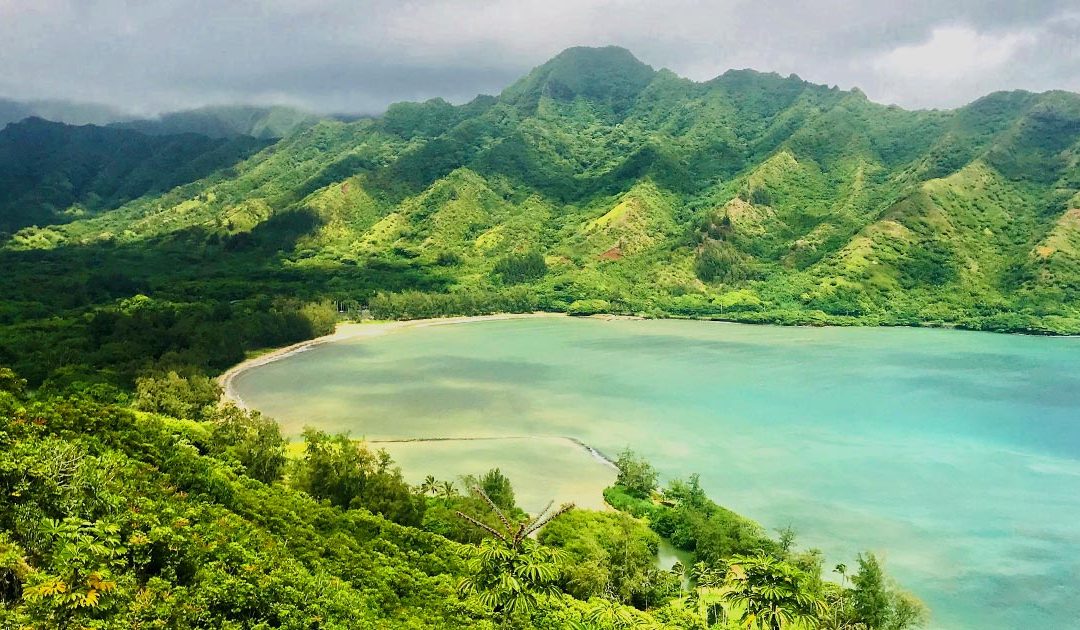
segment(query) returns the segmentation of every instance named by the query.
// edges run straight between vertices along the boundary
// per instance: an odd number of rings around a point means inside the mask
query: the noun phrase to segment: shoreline
[[[339,322],[332,333],[272,350],[264,354],[249,358],[229,368],[215,379],[222,390],[221,400],[231,402],[244,409],[250,409],[235,391],[233,385],[236,378],[250,369],[268,364],[319,345],[327,343],[380,336],[404,329],[487,321],[570,317],[564,313],[542,312],[532,313],[508,313],[473,316],[458,316],[409,320],[380,321],[371,323],[355,322]]]
[[[365,323],[355,322],[344,322],[337,324],[334,333],[282,347],[238,363],[217,377],[216,381],[222,389],[221,399],[244,409],[251,409],[235,391],[234,384],[237,377],[251,369],[265,365],[322,344],[334,342],[375,337],[403,330],[433,326],[464,324],[475,322],[570,317],[564,313],[537,312],[533,313],[451,317]],[[548,442],[556,448],[572,452],[582,453],[596,464],[617,472],[618,468],[613,458],[576,437],[561,435],[514,435],[508,436],[410,437],[365,440],[372,445],[383,445],[434,444],[439,443],[523,440],[538,440]],[[603,495],[603,488],[599,487],[589,492],[590,497],[595,492],[595,509],[610,509]],[[644,319],[638,317],[614,315],[594,315],[585,317],[605,321],[630,319],[635,320]]]
[[[270,363],[290,355],[324,343],[377,336],[408,328],[518,319],[576,317],[606,321],[630,320],[641,321],[653,319],[679,321],[689,321],[756,326],[775,326],[788,328],[902,328],[940,330],[952,330],[966,332],[1013,335],[1023,337],[1080,338],[1080,334],[1068,334],[1025,332],[1010,332],[979,330],[947,325],[917,324],[902,325],[816,324],[780,324],[769,322],[749,322],[708,317],[680,317],[674,316],[654,318],[636,315],[616,314],[597,314],[581,316],[573,316],[564,312],[537,311],[530,313],[504,313],[470,316],[454,316],[408,320],[393,320],[368,323],[358,322],[341,322],[337,324],[333,333],[274,349],[264,354],[249,358],[229,368],[215,379],[222,389],[222,399],[243,408],[249,408],[231,387],[235,378],[249,369]]]
[[[503,440],[537,440],[564,441],[585,451],[595,459],[618,471],[617,463],[608,455],[577,438],[571,436],[515,435],[508,436],[443,437],[409,438],[375,439],[364,439],[368,444],[402,444],[446,442],[498,441]]]
[[[254,409],[247,405],[235,390],[235,379],[250,369],[262,366],[325,343],[375,337],[407,329],[491,321],[573,317],[568,314],[559,312],[535,312],[531,313],[508,313],[474,316],[456,316],[410,320],[375,321],[370,323],[354,322],[340,322],[330,334],[278,348],[238,363],[221,374],[216,380],[222,389],[221,399],[245,409]],[[410,444],[450,442],[469,442],[507,440],[544,440],[554,443],[561,443],[562,448],[585,453],[589,458],[606,467],[618,470],[613,458],[576,437],[563,435],[542,435],[414,437],[402,437],[368,440],[371,444]],[[662,318],[677,321],[695,321],[715,324],[773,326],[788,328],[818,328],[819,326],[798,325],[754,324],[724,320],[689,318]],[[651,319],[639,316],[610,314],[593,314],[579,318],[606,321],[639,321]],[[600,503],[604,502],[601,492]]]

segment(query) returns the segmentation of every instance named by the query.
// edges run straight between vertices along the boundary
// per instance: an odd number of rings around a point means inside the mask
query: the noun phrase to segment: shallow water
[[[1080,611],[1080,437],[1080,339],[1040,338],[925,329],[788,328],[679,321],[606,321],[556,318],[488,322],[409,329],[378,337],[323,345],[238,375],[234,385],[242,399],[278,419],[290,434],[307,424],[375,439],[430,437],[573,436],[611,455],[626,444],[649,457],[668,478],[697,472],[715,500],[775,529],[791,523],[800,533],[800,545],[822,547],[831,562],[853,563],[854,553],[868,549],[882,554],[891,573],[931,606],[937,628],[1072,628]],[[429,473],[445,478],[498,465],[510,474],[527,508],[561,492],[585,493],[610,479],[611,470],[585,452],[556,439],[388,444],[411,480]]]

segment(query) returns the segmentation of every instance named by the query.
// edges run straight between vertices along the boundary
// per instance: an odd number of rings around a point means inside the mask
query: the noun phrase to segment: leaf
[[[96,607],[99,601],[100,596],[99,591],[92,588],[86,593],[80,605],[80,606],[87,607]]]

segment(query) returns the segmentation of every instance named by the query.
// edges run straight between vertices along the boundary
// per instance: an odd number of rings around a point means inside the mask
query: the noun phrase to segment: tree
[[[560,574],[560,562],[565,559],[561,551],[540,544],[529,537],[546,524],[572,509],[573,504],[566,504],[551,512],[551,503],[536,516],[516,523],[479,487],[473,487],[473,492],[487,503],[496,514],[502,527],[497,528],[459,511],[458,516],[492,536],[483,540],[472,552],[468,561],[470,575],[460,581],[458,589],[463,596],[474,595],[486,606],[505,617],[520,611],[526,613],[535,610],[540,597],[558,594],[557,580]]]
[[[501,509],[505,511],[513,511],[516,507],[516,501],[514,491],[510,480],[497,468],[493,468],[478,478],[471,475],[463,479],[467,487],[480,487],[491,501]]]
[[[706,282],[718,281],[724,283],[736,283],[752,278],[755,272],[750,258],[725,241],[710,241],[701,247],[695,261],[695,274],[702,280]]]
[[[700,483],[700,474],[692,473],[686,481],[679,479],[672,480],[663,492],[664,498],[675,502],[683,506],[708,511],[710,501]]]
[[[870,630],[902,630],[920,625],[926,617],[925,607],[916,598],[891,586],[879,561],[873,553],[865,553],[858,556],[859,571],[850,578],[853,586],[850,598],[852,615],[855,621],[862,624]]]
[[[174,370],[162,374],[142,376],[136,379],[136,391],[135,406],[141,410],[165,414],[178,418],[201,419],[206,416],[221,396],[221,388],[215,381],[201,374],[191,374],[185,377]]]
[[[620,452],[616,461],[616,465],[619,471],[616,483],[625,487],[629,493],[640,498],[648,498],[657,486],[659,474],[644,458],[637,456],[631,449],[627,448]]]
[[[419,488],[420,493],[426,495],[434,495],[437,491],[437,479],[432,475],[427,475]]]
[[[662,604],[679,593],[681,584],[678,573],[657,569],[656,564],[659,537],[646,524],[623,513],[574,510],[546,526],[538,535],[538,540],[544,544],[562,549],[570,557],[563,570],[563,591],[583,601],[598,596],[644,609]]]
[[[72,516],[61,520],[46,520],[43,535],[55,573],[34,572],[30,574],[30,580],[23,594],[29,604],[60,627],[66,627],[71,618],[79,609],[109,607],[110,595],[118,587],[113,575],[113,570],[123,566],[122,558],[125,551],[121,541],[119,525],[102,521],[88,522]]]
[[[4,367],[0,367],[0,391],[9,392],[17,397],[23,394],[26,387],[27,381],[18,377],[12,369]]]
[[[631,628],[642,626],[642,621],[636,617],[632,609],[611,600],[598,600],[591,608],[586,616],[592,627]]]
[[[274,420],[262,416],[260,412],[241,409],[232,403],[220,406],[211,413],[212,428],[210,446],[217,453],[234,457],[244,467],[244,471],[248,476],[266,483],[271,483],[281,478],[288,460],[286,454],[287,441],[281,436],[279,427]]]
[[[872,630],[885,628],[890,615],[890,600],[885,583],[884,572],[875,555],[871,553],[858,555],[859,570],[852,578],[853,589],[851,601],[854,613],[858,620],[864,623]]]
[[[779,537],[779,546],[782,553],[786,556],[793,550],[796,541],[797,533],[793,526],[791,524],[777,530]]]
[[[494,267],[493,273],[501,278],[503,284],[516,284],[530,281],[543,277],[548,271],[547,265],[543,255],[538,251],[533,250],[523,253],[512,253],[499,260]]]
[[[334,505],[345,508],[364,508],[401,524],[416,525],[422,521],[424,503],[422,498],[413,496],[408,485],[386,451],[372,453],[364,444],[350,439],[347,434],[330,435],[308,427],[303,434],[306,443],[304,457],[296,463],[292,479],[293,486],[317,498],[327,500]]]
[[[706,625],[713,625],[722,619],[725,615],[724,611],[726,590],[724,588],[724,572],[720,569],[711,567],[703,562],[697,562],[690,568],[690,576],[694,587],[687,598],[686,603]]]
[[[827,606],[820,592],[816,590],[811,576],[789,563],[765,554],[757,554],[752,556],[732,556],[723,584],[722,600],[728,605],[728,609],[749,627],[759,627],[765,630],[780,630],[793,627],[816,627],[827,612]]]

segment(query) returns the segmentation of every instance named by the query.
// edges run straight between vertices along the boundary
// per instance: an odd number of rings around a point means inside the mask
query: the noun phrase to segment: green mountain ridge
[[[209,240],[249,234],[271,218],[301,213],[312,217],[314,229],[295,236],[296,247],[272,253],[285,267],[333,270],[395,263],[438,277],[449,293],[507,290],[495,269],[506,257],[540,251],[548,270],[529,282],[537,307],[564,310],[583,300],[609,311],[801,323],[944,324],[995,330],[1080,332],[1080,283],[1073,216],[1080,190],[1080,96],[1065,92],[991,94],[957,110],[908,111],[871,102],[862,93],[815,85],[797,78],[737,69],[700,84],[645,65],[623,48],[570,48],[493,97],[480,97],[461,107],[437,100],[392,105],[383,117],[347,123],[327,119],[300,129],[214,178],[127,203],[82,220],[21,230],[6,243],[9,251],[111,242],[137,245],[197,231]],[[337,292],[333,297],[368,302],[377,286]]]
[[[214,138],[230,138],[238,136],[249,136],[265,140],[278,139],[322,118],[347,120],[362,117],[358,115],[319,115],[289,106],[209,105],[192,109],[165,112],[151,117],[143,117],[105,105],[58,100],[22,101],[0,98],[0,130],[9,124],[21,122],[29,118],[37,118],[76,126],[93,125],[138,131],[150,135],[173,135],[193,133]]]
[[[0,234],[34,224],[60,224],[116,207],[143,195],[156,194],[205,178],[266,146],[266,142],[248,138],[222,140],[191,134],[152,137],[130,131],[119,131],[91,125],[74,127],[33,117],[10,125],[0,132]]]

